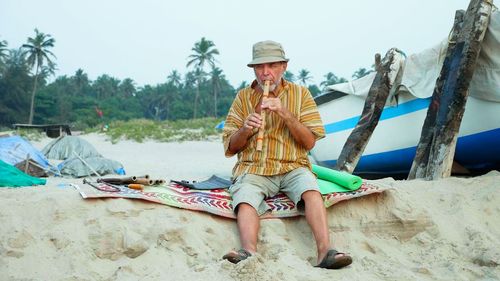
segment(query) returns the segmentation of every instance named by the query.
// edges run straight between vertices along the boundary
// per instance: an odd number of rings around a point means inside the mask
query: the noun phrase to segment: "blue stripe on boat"
[[[494,169],[500,165],[497,159],[500,152],[500,145],[497,144],[500,139],[500,129],[495,129],[458,138],[455,156],[455,160],[468,169]],[[355,173],[397,174],[398,173],[408,173],[411,167],[417,146],[363,156],[362,156],[355,169]],[[329,160],[325,161],[320,161],[320,165],[331,167],[335,166],[337,160]]]
[[[386,107],[383,111],[381,115],[380,120],[385,120],[395,118],[399,116],[407,114],[427,108],[429,106],[431,97],[423,99],[416,99],[396,106]],[[355,117],[349,118],[344,120],[328,124],[324,126],[326,134],[329,134],[345,130],[353,129],[359,121],[360,115]]]

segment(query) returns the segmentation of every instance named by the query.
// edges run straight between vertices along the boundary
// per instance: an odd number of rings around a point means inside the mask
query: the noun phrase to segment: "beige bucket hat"
[[[285,53],[281,44],[270,40],[258,42],[253,45],[253,58],[251,62],[246,65],[249,67],[253,67],[254,65],[267,63],[278,62],[287,62],[290,60],[285,57]]]

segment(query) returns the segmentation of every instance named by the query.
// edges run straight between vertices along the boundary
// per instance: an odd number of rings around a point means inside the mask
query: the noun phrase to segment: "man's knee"
[[[235,208],[235,213],[238,214],[240,212],[248,213],[249,212],[253,212],[257,213],[257,211],[253,206],[248,203],[244,202],[240,202]]]
[[[302,201],[306,202],[311,200],[315,200],[322,199],[321,194],[319,191],[315,190],[308,190],[304,192],[303,192],[301,196],[302,200]]]

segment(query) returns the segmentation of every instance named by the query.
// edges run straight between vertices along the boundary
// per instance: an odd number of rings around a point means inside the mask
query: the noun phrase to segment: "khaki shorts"
[[[259,216],[270,210],[270,207],[265,203],[264,199],[274,196],[280,191],[287,195],[295,204],[299,212],[304,213],[304,205],[302,201],[302,195],[305,191],[314,190],[319,192],[318,184],[315,175],[307,168],[301,167],[284,174],[273,176],[263,176],[252,174],[244,174],[238,177],[229,189],[232,196],[233,203],[233,209],[236,213],[238,205],[242,203],[246,203],[252,206],[257,212]]]

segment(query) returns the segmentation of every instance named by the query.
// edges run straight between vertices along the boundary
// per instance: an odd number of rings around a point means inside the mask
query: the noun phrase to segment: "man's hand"
[[[277,113],[279,116],[284,117],[284,114],[280,99],[276,97],[271,97],[273,98],[263,98],[261,106],[262,111],[267,109],[268,110]]]
[[[260,114],[256,113],[251,113],[245,120],[243,126],[244,129],[253,131],[255,129],[261,128],[260,127],[262,123],[262,118]]]
[[[270,98],[263,98],[261,108],[263,110],[268,110],[275,113],[279,115],[286,125],[296,142],[303,146],[307,151],[313,148],[315,144],[315,137],[311,130],[302,124],[286,107],[282,107],[281,100],[277,97],[272,97]]]
[[[242,127],[234,134],[231,137],[229,145],[229,151],[233,154],[235,154],[242,150],[247,144],[248,139],[257,132],[260,127],[262,123],[262,118],[260,114],[256,113],[250,113],[245,120]]]

